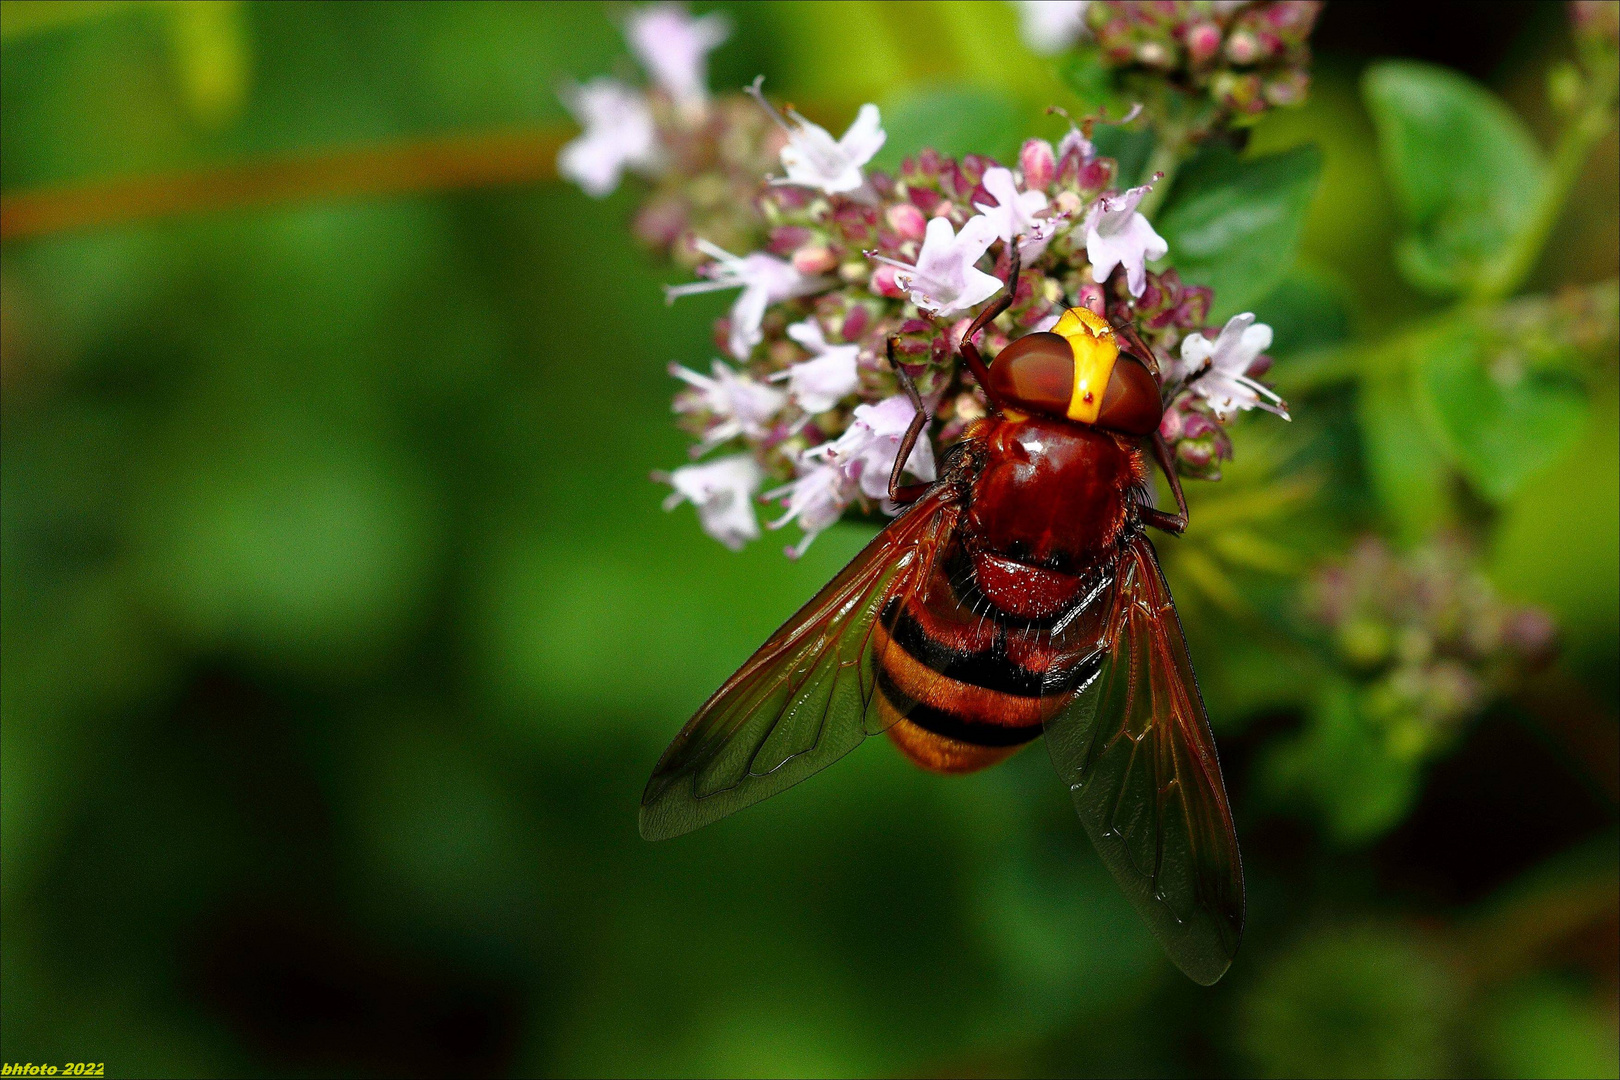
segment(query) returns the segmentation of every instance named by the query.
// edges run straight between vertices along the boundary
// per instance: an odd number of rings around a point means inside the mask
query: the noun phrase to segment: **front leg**
[[[888,492],[891,501],[902,505],[915,501],[932,485],[926,483],[902,485],[900,479],[907,462],[930,418],[926,414],[923,402],[913,380],[902,366],[897,363],[894,354],[894,338],[890,337],[887,342],[887,355],[889,363],[914,407],[915,412],[902,439],[889,479]]]
[[[1143,506],[1138,508],[1141,519],[1144,523],[1179,536],[1184,533],[1189,523],[1188,508],[1170,449],[1161,434],[1156,431],[1152,436],[1155,458],[1169,483],[1178,507],[1178,514],[1172,515],[1155,507]]]
[[[1021,269],[1021,255],[1015,241],[1010,252],[1008,277],[999,296],[974,319],[962,336],[958,346],[958,354],[973,376],[991,407],[999,411],[1002,406],[989,387],[988,365],[984,362],[973,339],[989,323],[1010,307],[1016,297]]]

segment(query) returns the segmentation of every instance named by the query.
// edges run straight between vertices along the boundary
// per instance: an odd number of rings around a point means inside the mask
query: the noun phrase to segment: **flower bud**
[[[1197,440],[1207,439],[1221,430],[1218,424],[1209,416],[1203,412],[1188,409],[1184,416],[1182,437],[1186,439]]]
[[[985,155],[968,153],[961,158],[959,169],[968,186],[976,186],[982,181],[984,174],[988,169],[997,167],[997,161]]]
[[[1322,6],[1319,0],[1282,0],[1267,5],[1259,9],[1263,24],[1287,45],[1302,45],[1310,34]]]
[[[1184,432],[1184,415],[1180,409],[1173,406],[1164,412],[1159,429],[1160,436],[1169,444],[1173,444],[1180,440]]]
[[[1583,41],[1606,46],[1611,50],[1620,45],[1620,6],[1609,0],[1576,0],[1569,6],[1577,38]]]
[[[1366,617],[1358,617],[1344,621],[1335,635],[1335,643],[1340,653],[1351,666],[1363,670],[1368,670],[1378,667],[1387,661],[1392,651],[1391,635],[1388,627],[1382,620]]]
[[[1477,710],[1484,702],[1485,688],[1474,674],[1457,662],[1441,660],[1430,667],[1424,690],[1424,711],[1434,723],[1451,723]]]
[[[1195,65],[1201,65],[1209,61],[1219,52],[1222,41],[1221,29],[1213,23],[1204,22],[1196,24],[1187,30],[1186,39],[1190,61]]]
[[[897,203],[889,208],[885,216],[888,224],[903,240],[921,241],[925,238],[927,221],[922,211],[913,203]]]
[[[1246,29],[1234,32],[1226,42],[1225,51],[1228,59],[1235,64],[1244,65],[1252,64],[1262,57],[1262,46],[1257,35]]]
[[[1517,653],[1528,666],[1535,667],[1546,663],[1557,651],[1557,627],[1549,615],[1540,609],[1532,607],[1522,607],[1510,612],[1503,627],[1506,644]]]
[[[840,327],[840,337],[847,342],[854,342],[859,340],[864,334],[870,323],[871,317],[866,307],[862,304],[854,304],[850,308]]]
[[[1150,40],[1139,43],[1135,51],[1135,57],[1138,62],[1147,67],[1168,68],[1174,65],[1174,52],[1162,42]]]
[[[885,264],[879,266],[873,273],[868,287],[874,294],[890,298],[898,299],[907,296],[906,290],[901,288],[896,280],[896,267]]]
[[[1220,462],[1232,458],[1231,441],[1224,428],[1199,408],[1192,398],[1183,395],[1166,412],[1160,426],[1160,434],[1172,445],[1179,473],[1192,478],[1217,480],[1221,477]]]
[[[1229,71],[1220,71],[1211,82],[1211,93],[1217,102],[1239,114],[1251,114],[1263,111],[1265,105],[1260,77],[1255,74],[1239,74]]]
[[[1309,76],[1304,70],[1291,70],[1266,81],[1263,92],[1265,100],[1273,106],[1288,107],[1299,105],[1304,102],[1309,88]]]
[[[777,226],[771,230],[767,250],[772,254],[780,256],[791,256],[796,250],[810,242],[812,235],[811,229],[801,226]]]
[[[1102,286],[1093,282],[1087,282],[1078,289],[1077,300],[1079,306],[1091,311],[1095,314],[1106,317],[1106,304]]]
[[[797,271],[808,276],[815,276],[827,273],[839,265],[837,257],[828,247],[821,245],[809,245],[798,249],[793,253],[792,264]]]
[[[1085,163],[1079,171],[1078,185],[1083,192],[1100,192],[1112,185],[1115,164],[1112,158],[1097,157]]]
[[[1019,162],[1024,178],[1025,190],[1045,190],[1056,177],[1057,165],[1054,151],[1051,143],[1046,140],[1033,138],[1026,141],[1020,151]]]
[[[686,209],[678,200],[653,200],[639,210],[633,220],[632,229],[637,238],[650,248],[669,250],[689,227]]]

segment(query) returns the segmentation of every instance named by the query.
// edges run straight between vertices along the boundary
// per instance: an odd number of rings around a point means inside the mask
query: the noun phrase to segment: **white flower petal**
[[[916,411],[905,395],[896,395],[874,405],[857,405],[850,426],[838,439],[806,451],[805,458],[835,465],[868,497],[879,501],[887,497],[889,480],[903,435]],[[926,435],[915,444],[905,469],[920,481],[933,481],[936,476],[936,464],[931,441]]]
[[[764,472],[749,454],[740,454],[701,464],[684,466],[673,470],[668,480],[675,490],[664,504],[666,510],[672,509],[682,501],[691,501],[697,509],[701,525],[706,533],[732,550],[738,550],[761,534],[752,501],[763,482]]]
[[[565,86],[561,92],[562,101],[585,131],[563,147],[558,156],[558,172],[596,198],[615,191],[625,169],[651,170],[658,162],[656,131],[649,106],[639,92],[611,78],[597,78],[581,86]]]
[[[701,269],[711,280],[665,287],[666,297],[671,301],[681,296],[739,286],[744,288],[732,307],[729,347],[734,357],[742,361],[762,339],[761,324],[765,310],[770,305],[818,291],[830,284],[829,279],[803,275],[788,261],[762,252],[738,257],[701,238],[694,245],[716,261]]]
[[[1088,5],[1087,0],[1014,0],[1020,14],[1020,35],[1026,46],[1035,52],[1045,55],[1057,54],[1072,45],[1086,33],[1085,12]]]
[[[1272,344],[1273,332],[1268,325],[1256,322],[1253,313],[1243,313],[1232,317],[1213,341],[1200,333],[1189,335],[1182,343],[1180,360],[1169,373],[1172,379],[1190,378],[1192,392],[1208,401],[1216,417],[1223,421],[1240,411],[1259,407],[1288,418],[1286,407],[1275,393],[1246,374],[1254,362]]]
[[[676,4],[658,4],[631,12],[626,22],[626,35],[632,51],[656,84],[679,105],[690,108],[703,106],[707,100],[707,54],[726,40],[730,33],[730,22],[725,16],[717,13],[694,18]]]
[[[836,346],[814,359],[793,365],[789,370],[789,392],[794,400],[806,413],[817,414],[834,408],[842,399],[855,392],[859,385],[857,360],[859,345]]]
[[[877,261],[897,267],[896,282],[909,292],[912,303],[941,317],[973,307],[995,294],[1003,286],[999,278],[977,269],[974,265],[998,236],[995,224],[982,213],[965,223],[959,234],[944,217],[929,220],[923,244],[914,267],[877,255]]]
[[[857,389],[859,384],[858,359],[860,348],[858,344],[831,345],[826,342],[821,325],[816,318],[810,317],[787,328],[788,336],[812,354],[812,359],[793,365],[785,372],[772,376],[773,380],[788,379],[790,396],[808,414],[824,413]]]
[[[865,181],[862,169],[881,148],[886,140],[878,107],[869,103],[861,107],[855,120],[841,139],[835,141],[827,130],[792,110],[786,118],[773,107],[762,92],[762,76],[748,90],[788,135],[790,143],[782,149],[780,157],[787,176],[781,182],[819,189],[828,194],[851,192],[861,188]]]
[[[1145,290],[1145,263],[1168,253],[1168,244],[1136,208],[1151,185],[1144,185],[1116,195],[1100,197],[1087,215],[1087,254],[1093,266],[1093,278],[1098,284],[1105,282],[1116,267],[1122,265],[1126,268],[1128,288],[1133,296],[1141,296]]]
[[[787,550],[789,557],[796,558],[802,555],[819,533],[838,521],[856,493],[856,488],[838,465],[814,461],[802,454],[799,463],[800,474],[791,484],[766,494],[769,499],[786,497],[788,510],[781,518],[768,523],[768,527],[776,530],[796,520],[805,533],[800,542]]]
[[[699,447],[705,450],[739,434],[759,440],[768,434],[772,423],[788,400],[784,393],[745,374],[739,374],[718,359],[712,366],[712,378],[674,364],[669,365],[670,374],[685,381],[699,391],[698,401],[677,399],[676,410],[685,412],[702,410],[710,414],[713,422]]]

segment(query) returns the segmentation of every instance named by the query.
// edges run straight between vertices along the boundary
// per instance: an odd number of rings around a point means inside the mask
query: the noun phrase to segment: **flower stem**
[[[1605,70],[1589,88],[1587,104],[1560,136],[1544,184],[1532,213],[1525,226],[1502,253],[1485,270],[1471,295],[1476,302],[1492,302],[1511,295],[1520,288],[1535,266],[1591,151],[1614,124],[1617,76],[1614,70]]]

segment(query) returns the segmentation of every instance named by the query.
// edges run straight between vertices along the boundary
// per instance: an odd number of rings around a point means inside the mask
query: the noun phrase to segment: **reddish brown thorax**
[[[1146,482],[1146,468],[1142,453],[1127,441],[1088,425],[1042,417],[980,420],[969,434],[981,440],[987,460],[975,483],[963,531],[964,543],[971,553],[1074,574],[1107,559],[1126,521],[1128,491]],[[1001,567],[989,564],[987,582],[1002,575]]]

